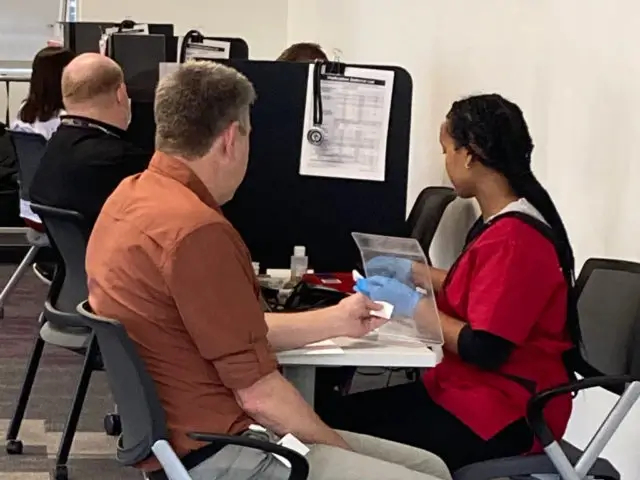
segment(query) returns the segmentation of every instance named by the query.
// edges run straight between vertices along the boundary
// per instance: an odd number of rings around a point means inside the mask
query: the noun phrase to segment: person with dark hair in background
[[[58,45],[48,45],[36,54],[33,61],[28,95],[18,112],[17,118],[11,125],[11,130],[36,134],[40,135],[48,141],[58,128],[60,124],[60,116],[65,114],[62,96],[61,81],[64,69],[74,58],[74,53]],[[46,250],[41,250],[37,262],[33,264],[33,271],[44,283],[51,283],[56,262],[41,261]],[[41,236],[42,227],[27,202],[20,201],[20,217]],[[14,155],[12,176],[18,173]],[[18,202],[17,189],[16,184],[16,202]]]
[[[276,61],[303,62],[312,62],[316,60],[328,61],[328,57],[327,56],[319,44],[306,42],[297,43],[290,46],[280,54]]]
[[[394,257],[376,257],[367,264],[368,278],[360,280],[355,288],[374,300],[392,302],[397,313],[420,321],[422,309],[435,308],[410,285],[421,286],[433,282],[444,340],[444,358],[440,364],[425,372],[422,381],[343,397],[320,415],[332,427],[376,436],[429,450],[444,459],[451,471],[479,461],[528,453],[540,449],[525,419],[527,402],[534,393],[568,382],[570,373],[564,362],[565,354],[580,343],[576,302],[573,294],[574,258],[567,232],[552,200],[531,171],[532,140],[520,107],[496,94],[474,96],[454,102],[439,133],[447,172],[459,197],[477,199],[484,224],[472,234],[465,249],[448,272]],[[571,413],[571,397],[569,393],[550,402],[545,411],[545,419],[556,438],[562,438]]]
[[[12,130],[41,134],[47,140],[53,135],[60,123],[60,115],[64,114],[64,109],[61,86],[61,81],[63,70],[71,61],[75,57],[72,51],[59,46],[47,46],[38,52],[33,60],[31,77],[28,96],[18,112],[17,120],[11,126]]]

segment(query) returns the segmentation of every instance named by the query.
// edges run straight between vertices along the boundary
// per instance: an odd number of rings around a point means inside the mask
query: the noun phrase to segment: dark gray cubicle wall
[[[360,260],[351,235],[353,231],[392,235],[405,234],[406,204],[412,96],[412,80],[406,70],[397,67],[379,66],[361,66],[365,68],[393,70],[395,74],[387,147],[385,181],[381,182],[301,176],[299,172],[308,71],[308,64],[299,63],[256,61],[229,61],[230,65],[246,75],[256,88],[258,98],[252,110],[251,152],[247,175],[235,196],[224,208],[224,212],[241,234],[248,246],[254,260],[260,262],[262,268],[288,268],[294,244],[306,246],[310,264],[317,272],[350,271]]]
[[[224,206],[225,213],[244,238],[254,259],[264,268],[288,268],[294,245],[305,245],[309,256],[310,267],[318,271],[350,271],[360,260],[351,235],[353,231],[393,235],[406,234],[406,204],[412,93],[412,79],[403,68],[382,66],[362,66],[366,68],[393,70],[395,74],[387,147],[385,181],[379,182],[300,176],[299,167],[308,72],[308,64],[264,61],[230,60],[229,64],[247,76],[256,88],[258,99],[252,110],[251,154],[246,178],[231,202]],[[152,102],[148,100],[155,87],[155,83],[138,99],[132,96],[133,120],[129,132],[133,141],[151,150],[155,131]]]

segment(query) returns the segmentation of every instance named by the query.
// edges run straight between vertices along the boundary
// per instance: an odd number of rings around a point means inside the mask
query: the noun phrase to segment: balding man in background
[[[126,132],[130,119],[130,106],[122,69],[110,58],[95,53],[87,53],[78,56],[65,67],[62,79],[63,102],[67,113],[61,120],[61,125],[50,140],[40,166],[33,180],[30,192],[32,202],[77,211],[83,215],[87,223],[87,237],[101,209],[107,198],[125,177],[141,172],[149,164],[150,154],[141,150],[126,139]]]

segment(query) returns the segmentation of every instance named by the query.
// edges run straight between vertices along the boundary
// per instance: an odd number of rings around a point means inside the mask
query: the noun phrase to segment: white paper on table
[[[314,97],[313,81],[316,64],[310,64],[309,68],[304,122],[302,134],[303,138],[299,171],[300,175],[379,181],[385,180],[387,142],[394,78],[394,72],[390,70],[367,69],[347,66],[343,75],[321,74],[321,89],[323,117],[322,129],[327,135],[321,146],[312,145],[307,139],[307,132],[313,127]]]
[[[330,340],[326,340],[307,345],[299,349],[290,350],[285,352],[281,352],[280,355],[333,355],[344,354],[343,349]]]
[[[230,59],[230,42],[208,39],[204,38],[202,43],[188,43],[185,55],[185,60],[202,59],[209,59],[213,60],[220,59]]]

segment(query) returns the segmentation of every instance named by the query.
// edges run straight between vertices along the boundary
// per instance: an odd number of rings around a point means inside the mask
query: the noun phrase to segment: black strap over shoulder
[[[464,247],[465,248],[481,233],[486,229],[486,225],[482,217],[483,216],[479,216],[475,222],[471,226],[465,238]]]
[[[545,223],[529,214],[517,211],[513,211],[497,215],[485,223],[481,217],[473,224],[467,235],[465,245],[465,249],[492,225],[504,218],[516,218],[529,225],[551,242],[554,247],[568,287],[568,302],[567,319],[570,325],[575,324],[577,329],[579,329],[577,306],[577,301],[574,290],[575,280],[575,275],[573,270],[567,260],[563,255],[563,250],[555,233],[551,227]],[[564,362],[570,379],[575,379],[574,373],[576,369],[575,356],[579,356],[579,345],[575,345],[574,348],[565,353],[564,358]],[[579,333],[577,335],[579,339]]]
[[[473,224],[467,235],[465,242],[465,250],[475,240],[484,233],[487,229],[500,220],[507,218],[516,218],[532,227],[552,243],[557,254],[559,262],[568,285],[571,289],[575,283],[575,277],[574,272],[564,257],[560,243],[554,231],[548,224],[529,214],[518,211],[512,211],[496,215],[485,223],[481,217]]]
[[[465,248],[483,233],[492,225],[498,221],[505,218],[517,218],[535,229],[555,246],[560,256],[558,241],[555,234],[549,225],[531,215],[518,211],[512,211],[496,215],[487,222],[485,223],[481,217],[479,217],[469,230],[465,242]]]

